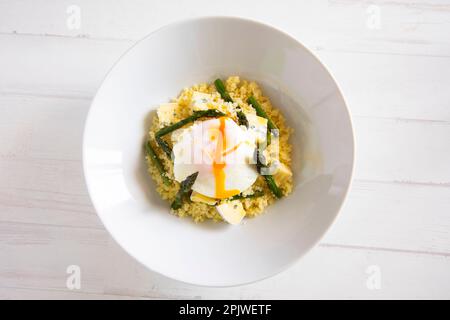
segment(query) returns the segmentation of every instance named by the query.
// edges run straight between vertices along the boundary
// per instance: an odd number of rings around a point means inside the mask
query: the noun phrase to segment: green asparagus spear
[[[253,96],[250,96],[247,101],[248,104],[251,104],[254,109],[255,109],[258,116],[265,118],[268,120],[268,129],[272,130],[273,129],[277,129],[276,125],[273,123],[261,106]]]
[[[232,98],[231,97],[227,91],[221,79],[216,79],[214,83],[217,91],[219,92],[221,96],[224,101],[229,102],[233,102]],[[240,110],[237,113],[238,121],[239,125],[245,125],[248,129],[248,122],[247,118],[244,113]]]
[[[230,199],[232,200],[235,200],[251,198],[255,198],[260,197],[264,195],[264,192],[260,191],[257,191],[252,194],[248,195],[242,195],[242,193],[234,196]]]
[[[155,136],[155,139],[158,144],[161,148],[166,154],[170,159],[171,157],[171,155],[172,151],[170,147],[166,141],[162,139],[163,138],[159,136]]]
[[[281,191],[277,185],[272,175],[266,175],[262,176],[264,177],[268,186],[273,193],[277,198],[281,198],[283,195]]]
[[[193,115],[197,116],[195,120],[202,117],[210,117],[210,118],[226,116],[226,114],[216,109],[209,109],[205,110],[201,110],[193,111]]]
[[[283,195],[281,191],[277,185],[272,175],[262,175],[264,178],[269,188],[272,192],[277,198],[281,198]],[[261,169],[266,168],[268,167],[262,163],[260,159],[263,159],[263,155],[259,153],[259,146],[257,146],[256,153],[256,167],[259,174],[261,174]]]
[[[189,123],[193,122],[200,118],[205,117],[218,117],[225,116],[225,114],[215,109],[207,109],[209,110],[194,111],[194,113],[190,116],[174,124],[165,127],[156,132],[156,137],[160,137],[172,132],[184,126]]]
[[[258,102],[253,96],[250,96],[247,101],[247,103],[251,105],[255,109],[258,116],[262,117],[267,119],[267,145],[269,145],[271,141],[271,130],[278,129]]]
[[[221,79],[216,79],[214,82],[216,89],[220,94],[223,100],[227,102],[233,102],[232,98],[231,97],[227,91],[224,84]]]
[[[166,175],[166,172],[160,160],[150,144],[149,140],[145,145],[146,150],[153,163],[159,172],[162,178],[165,185],[169,185],[172,183]]]
[[[162,136],[166,135],[180,128],[189,123],[193,122],[202,117],[216,117],[225,116],[225,114],[215,109],[207,109],[209,110],[194,111],[193,115],[190,116],[174,124],[165,127],[161,129],[155,134],[155,138],[158,144],[163,150],[170,159],[172,151],[170,147],[167,142],[162,139]]]
[[[258,173],[261,174],[261,169],[264,167],[265,159],[264,155],[260,152],[260,148],[258,143],[256,150],[255,148],[255,151],[254,156],[256,159],[256,168]]]
[[[184,180],[181,183],[180,188],[177,194],[176,195],[174,200],[171,205],[171,208],[175,210],[181,208],[183,200],[189,193],[198,175],[198,172],[195,173],[189,176]]]
[[[239,125],[243,125],[248,128],[249,125],[248,120],[245,114],[241,111],[237,111],[237,113],[238,121]]]

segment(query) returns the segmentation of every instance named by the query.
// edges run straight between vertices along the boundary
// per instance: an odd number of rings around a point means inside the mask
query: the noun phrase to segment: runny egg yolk
[[[256,180],[258,176],[256,169],[248,160],[253,158],[255,145],[253,136],[246,130],[242,128],[229,117],[224,117],[195,122],[192,126],[184,129],[173,139],[174,143],[173,149],[174,157],[174,176],[176,181],[181,182],[189,175],[198,172],[197,178],[192,187],[193,191],[208,197],[218,199],[224,199],[240,193],[250,187]]]
[[[238,189],[226,190],[225,184],[226,176],[224,169],[226,165],[223,157],[227,150],[227,141],[225,132],[226,126],[225,117],[219,118],[220,123],[219,130],[221,139],[217,139],[217,146],[215,151],[215,155],[212,163],[214,176],[215,176],[215,190],[216,198],[222,199],[226,198],[231,197],[240,193]]]

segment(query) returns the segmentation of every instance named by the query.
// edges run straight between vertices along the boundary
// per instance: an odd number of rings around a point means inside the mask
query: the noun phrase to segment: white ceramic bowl
[[[88,117],[84,134],[83,157],[85,176],[92,201],[102,221],[115,240],[132,256],[150,269],[177,280],[200,285],[225,286],[248,283],[274,275],[289,266],[316,244],[330,226],[340,210],[350,185],[354,159],[354,143],[350,115],[338,86],[323,64],[307,49],[293,38],[267,25],[238,18],[209,17],[173,23],[151,34],[136,44],[118,61],[107,75],[92,104]],[[296,186],[292,194],[271,206],[259,217],[245,220],[244,224],[236,227],[221,223],[194,224],[190,219],[181,219],[169,214],[169,204],[161,200],[154,189],[154,183],[147,174],[142,147],[150,119],[157,105],[177,96],[182,88],[234,74],[257,81],[272,101],[285,114],[289,125],[295,129],[291,142],[294,148],[293,165]]]

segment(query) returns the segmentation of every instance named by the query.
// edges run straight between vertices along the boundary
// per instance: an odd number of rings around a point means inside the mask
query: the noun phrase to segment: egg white
[[[220,129],[220,119],[209,119],[204,121],[198,121],[188,128],[184,129],[175,136],[173,149],[174,157],[174,175],[176,180],[180,182],[193,173],[199,172],[198,176],[192,188],[195,191],[209,197],[216,198],[216,181],[213,168],[213,163],[218,146],[219,146],[218,139],[222,139]],[[255,167],[252,163],[253,154],[256,146],[254,136],[249,133],[245,127],[240,127],[231,118],[226,118],[224,133],[226,140],[226,148],[223,156],[225,179],[225,186],[226,190],[238,190],[241,192],[247,189],[256,181],[258,174]]]

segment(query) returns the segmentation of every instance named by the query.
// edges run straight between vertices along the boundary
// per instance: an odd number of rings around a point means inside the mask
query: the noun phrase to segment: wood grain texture
[[[449,258],[438,255],[424,255],[415,253],[389,252],[368,249],[338,248],[322,245],[312,250],[305,259],[296,264],[293,268],[274,277],[254,284],[238,287],[220,289],[199,287],[180,283],[150,272],[129,257],[111,241],[105,231],[81,228],[31,225],[10,223],[0,223],[0,256],[2,263],[0,267],[0,280],[4,290],[11,288],[18,289],[34,290],[43,288],[47,290],[70,293],[66,288],[66,267],[75,264],[81,267],[81,277],[82,285],[78,293],[94,295],[104,294],[109,295],[180,299],[185,298],[203,299],[208,298],[240,299],[283,298],[437,298],[447,297],[450,280],[448,269]],[[370,266],[377,266],[381,273],[382,286],[380,290],[370,290],[366,284],[368,277],[367,271]]]
[[[40,0],[32,2],[0,0],[0,189],[0,299],[26,298],[100,299],[131,298],[250,298],[450,298],[450,131],[450,37],[450,3],[446,1],[285,1],[281,3],[265,0],[261,1],[231,2],[226,8],[205,0],[179,1],[68,1]],[[213,14],[242,16],[263,21],[289,32],[311,48],[328,66],[341,86],[352,111],[357,143],[357,164],[352,189],[338,220],[319,245],[299,263],[276,277],[243,287],[217,289],[196,287],[176,282],[149,271],[134,261],[114,243],[99,221],[89,199],[82,174],[81,141],[84,122],[92,97],[109,68],[135,41],[156,28],[179,19]],[[65,286],[67,265],[78,264],[82,269],[82,289],[70,292]],[[81,30],[71,30],[66,26],[67,6],[77,4],[82,10]],[[365,284],[368,278],[367,268],[372,265],[379,266],[382,277],[382,289],[370,291]],[[380,29],[367,28],[367,20],[374,5],[380,13]]]
[[[98,294],[94,294],[75,291],[69,291],[66,289],[62,291],[58,290],[28,289],[30,288],[0,288],[0,299],[3,300],[133,300],[138,299],[143,300],[147,298],[118,295]]]
[[[450,253],[450,234],[446,232],[450,224],[448,214],[450,207],[450,188],[435,179],[432,184],[417,182],[417,172],[430,177],[434,173],[438,179],[445,170],[436,166],[440,163],[444,167],[449,156],[449,150],[440,147],[439,143],[444,145],[450,133],[450,124],[438,123],[431,126],[428,122],[402,121],[381,118],[355,117],[355,128],[358,133],[358,163],[355,182],[338,224],[343,226],[333,228],[324,241],[336,244]],[[74,226],[89,228],[102,228],[90,203],[82,175],[81,146],[83,123],[90,102],[85,99],[37,97],[5,95],[0,97],[0,110],[7,116],[0,121],[0,140],[4,143],[0,156],[0,220],[49,225]],[[427,166],[427,159],[420,156],[423,151],[431,156],[437,156],[436,150],[440,151],[439,156],[443,161],[434,161],[435,166]],[[423,236],[411,240],[410,235],[419,233]],[[416,176],[415,183],[401,183]],[[438,143],[431,145],[427,142],[433,137]],[[425,225],[423,213],[429,209]],[[414,142],[411,146],[404,144],[410,141]],[[373,145],[381,146],[372,151]],[[403,153],[396,152],[404,147]]]
[[[26,1],[0,1],[0,33],[70,36],[74,37],[112,39],[140,39],[151,31],[177,20],[201,16],[216,15],[230,15],[265,21],[289,32],[312,48],[345,51],[374,52],[408,55],[450,56],[450,41],[443,30],[449,28],[448,14],[450,6],[447,0],[391,1],[326,0],[310,0],[304,1],[288,0],[275,4],[270,0],[251,0],[244,3],[230,1],[225,7],[208,0],[173,1],[120,0],[112,2],[105,0],[79,0],[75,2],[67,0],[36,0],[31,8]],[[81,10],[82,18],[81,28],[72,30],[67,27],[67,8],[73,4],[78,5]],[[379,8],[381,25],[379,29],[367,27],[371,4]]]
[[[320,50],[315,53],[328,65],[339,83],[347,99],[353,115],[360,116],[415,120],[450,121],[450,111],[446,103],[450,98],[450,93],[447,89],[450,85],[450,57],[406,56],[352,52],[335,52]],[[41,36],[0,35],[0,67],[2,71],[0,78],[0,94],[19,94],[58,97],[91,99],[104,76],[114,63],[134,42],[127,40],[117,41]]]

